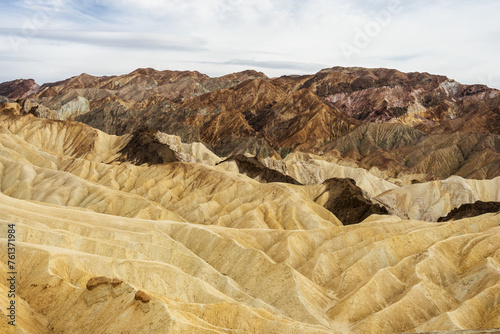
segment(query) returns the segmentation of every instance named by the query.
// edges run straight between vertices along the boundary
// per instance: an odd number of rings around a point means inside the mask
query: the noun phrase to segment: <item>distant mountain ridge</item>
[[[463,85],[444,76],[421,73],[405,73],[391,69],[375,69],[334,67],[309,75],[269,78],[263,73],[250,70],[213,78],[195,71],[158,71],[150,68],[138,69],[126,75],[98,77],[83,74],[61,81],[38,86],[34,81],[13,82],[0,84],[2,95],[18,101],[23,107],[25,112],[48,118],[78,120],[110,134],[120,135],[133,133],[140,128],[146,128],[180,136],[183,142],[202,142],[219,156],[226,157],[241,154],[282,157],[294,151],[306,152],[322,155],[339,154],[342,158],[368,170],[376,168],[386,173],[387,178],[416,174],[426,175],[424,179],[429,180],[457,175],[470,178],[494,178],[500,174],[500,91],[481,85]]]

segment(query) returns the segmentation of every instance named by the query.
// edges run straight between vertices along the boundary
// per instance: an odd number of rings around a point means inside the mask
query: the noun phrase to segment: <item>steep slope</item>
[[[278,142],[281,148],[286,148],[307,151],[320,151],[328,143],[350,132],[358,123],[346,117],[334,109],[325,104],[315,95],[307,90],[299,90],[278,103],[270,109],[268,122],[264,127],[266,134]]]
[[[366,169],[370,169],[374,167],[387,172],[386,176],[400,179],[403,175],[420,174],[427,174],[427,179],[440,178],[446,178],[452,175],[458,175],[463,177],[481,179],[490,179],[500,175],[500,136],[495,134],[481,133],[458,132],[438,135],[427,135],[420,131],[404,125],[396,124],[379,124],[370,123],[362,125],[352,132],[329,145],[327,149],[337,151],[343,157],[357,161],[359,166]]]
[[[271,159],[267,159],[263,160],[270,168],[281,169],[286,173],[303,184],[309,185],[320,184],[331,178],[346,178],[353,179],[359,187],[371,197],[374,197],[388,190],[398,188],[396,184],[387,181],[382,178],[376,176],[374,171],[369,172],[361,168],[356,168],[356,164],[352,162],[347,165],[343,165],[346,161],[329,156],[327,157],[301,153],[291,153],[285,159],[278,161]]]
[[[325,333],[330,331],[308,309],[318,302],[301,291],[308,280],[287,267],[276,263],[260,251],[245,248],[230,236],[190,225],[177,225],[167,220],[156,225],[151,221],[130,220],[61,208],[52,208],[33,203],[26,211],[24,202],[1,195],[2,216],[8,215],[19,229],[18,251],[26,257],[19,269],[23,278],[18,285],[19,299],[33,310],[33,315],[20,314],[18,322],[34,327],[35,316],[40,319],[39,332],[61,332],[68,333],[129,331],[154,333],[175,332],[226,332],[231,329],[245,332],[286,330],[292,333]],[[255,266],[268,269],[260,276],[266,286],[278,277],[285,279],[263,294],[262,281],[252,281],[238,275],[249,262],[232,263],[229,268],[217,264],[211,257],[222,255],[224,251],[242,259],[252,260]],[[189,243],[190,237],[219,247],[202,250]],[[330,300],[324,289],[316,287],[312,291]],[[292,294],[284,294],[285,288],[297,291]],[[50,219],[44,214],[49,208],[52,212]],[[60,307],[73,310],[68,312],[57,311]],[[2,233],[7,225],[2,221]],[[66,273],[65,268],[75,268]]]
[[[473,203],[479,200],[485,202],[500,201],[500,177],[490,180],[478,180],[464,179],[458,176],[454,176],[447,179],[425,183],[417,184],[387,191],[375,197],[375,200],[387,207],[391,213],[396,215],[404,219],[416,219],[428,221],[436,221],[441,217],[445,216],[454,209],[464,204]]]

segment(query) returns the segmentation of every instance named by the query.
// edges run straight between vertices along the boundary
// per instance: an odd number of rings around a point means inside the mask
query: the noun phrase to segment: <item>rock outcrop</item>
[[[374,214],[381,215],[388,214],[387,208],[373,203],[363,194],[363,191],[358,187],[353,179],[341,179],[335,178],[324,181],[324,188],[318,196],[313,201],[320,203],[331,212],[345,225],[355,224],[360,222]]]
[[[445,222],[450,220],[454,220],[473,217],[487,213],[494,213],[500,211],[500,202],[490,202],[476,201],[478,202],[464,204],[459,207],[454,209],[445,216],[438,219],[438,222]]]
[[[40,87],[33,79],[17,79],[19,80],[7,81],[9,82],[0,83],[0,95],[8,98],[14,100],[21,99],[38,91]]]

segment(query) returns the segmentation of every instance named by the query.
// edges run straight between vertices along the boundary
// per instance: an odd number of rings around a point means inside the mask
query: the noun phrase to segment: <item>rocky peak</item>
[[[34,79],[18,79],[11,81],[5,82],[0,84],[0,95],[8,98],[14,100],[20,99],[38,91],[40,87],[35,81]]]

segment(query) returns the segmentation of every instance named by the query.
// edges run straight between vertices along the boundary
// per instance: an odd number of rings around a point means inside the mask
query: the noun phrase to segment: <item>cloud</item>
[[[124,73],[138,67],[150,67],[194,69],[205,73],[220,75],[247,67],[266,68],[266,74],[274,76],[294,72],[313,72],[323,67],[342,66],[388,67],[408,71],[422,71],[446,75],[465,83],[483,82],[500,88],[500,68],[496,62],[499,51],[497,15],[500,10],[500,2],[492,0],[418,0],[410,2],[401,0],[376,0],[368,2],[360,0],[146,0],[24,0],[9,2],[0,0],[0,39],[4,37],[0,46],[0,56],[10,69],[0,74],[0,80],[13,79],[16,72],[25,74],[29,67],[43,82],[57,75],[62,79],[88,67],[95,73]],[[357,51],[347,58],[341,48],[344,44],[354,45]],[[24,41],[17,49],[9,46],[8,36]],[[36,55],[38,67],[33,63],[15,56]],[[360,34],[368,35],[368,41],[360,46],[355,43]],[[400,8],[385,21],[381,21],[395,4]],[[27,27],[32,34],[26,37],[24,31]],[[40,62],[51,70],[41,69]]]
[[[25,29],[15,28],[0,28],[0,35],[9,36],[12,38],[25,39],[41,39],[55,41],[77,43],[87,44],[97,46],[121,48],[134,48],[166,50],[189,51],[200,51],[205,49],[201,46],[205,43],[202,39],[182,36],[171,36],[164,34],[136,33],[132,32],[117,32],[95,31],[62,31],[41,29],[29,31]]]
[[[308,63],[304,62],[282,61],[263,61],[243,59],[234,59],[223,62],[222,64],[227,65],[241,65],[245,66],[262,68],[277,69],[298,70],[306,72],[309,71],[317,71],[324,68],[329,66],[324,64]]]
[[[0,57],[0,63],[5,63],[20,62],[30,62],[37,61],[37,58],[35,57],[24,56],[14,55],[2,55],[4,56]]]
[[[221,67],[226,67],[230,66],[242,69],[265,69],[278,70],[297,71],[303,73],[313,73],[330,66],[326,64],[311,63],[305,62],[283,61],[285,60],[268,61],[245,59],[230,59],[232,60],[220,61],[186,61],[186,63],[202,64],[206,64],[215,65]]]

